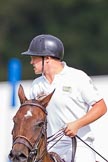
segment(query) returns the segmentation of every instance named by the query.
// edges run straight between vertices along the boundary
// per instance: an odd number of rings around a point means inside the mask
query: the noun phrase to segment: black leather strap
[[[76,137],[72,137],[72,158],[71,162],[74,162],[76,152],[77,142]]]

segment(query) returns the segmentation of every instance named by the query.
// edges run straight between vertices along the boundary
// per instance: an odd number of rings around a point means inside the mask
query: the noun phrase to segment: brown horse
[[[47,130],[46,132],[47,127],[47,123],[46,116],[47,116],[46,107],[48,104],[53,94],[54,93],[49,94],[48,96],[41,100],[28,100],[26,97],[22,86],[20,85],[18,92],[19,97],[21,105],[19,109],[13,119],[14,123],[14,126],[12,132],[13,141],[12,150],[10,151],[9,158],[12,162],[64,162],[60,157],[59,155],[53,152],[48,152],[47,149],[47,142],[48,144],[47,135]],[[60,130],[56,136],[54,134],[54,138],[60,137],[59,139],[64,135],[63,130]],[[74,162],[74,159],[76,148],[73,148],[74,151],[72,151],[72,160],[70,161]],[[74,139],[73,142],[75,142]]]
[[[46,107],[51,98],[53,94],[54,93],[52,93],[43,99],[39,101],[35,100],[28,100],[26,97],[22,86],[20,85],[18,92],[18,94],[20,101],[21,105],[19,109],[13,119],[14,123],[14,126],[12,132],[13,141],[12,150],[10,151],[9,158],[12,162],[54,162],[56,158],[56,162],[63,162],[60,158],[56,153],[48,153],[47,148],[47,142],[46,123],[47,125],[46,117],[47,113],[46,111]]]

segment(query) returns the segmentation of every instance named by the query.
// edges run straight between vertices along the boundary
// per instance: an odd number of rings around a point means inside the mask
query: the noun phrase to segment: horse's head
[[[37,159],[41,159],[46,150],[46,108],[47,105],[50,100],[53,93],[52,93],[43,99],[38,101],[36,100],[28,100],[25,95],[24,92],[23,87],[20,85],[18,92],[19,97],[21,105],[19,109],[13,119],[14,123],[14,126],[12,132],[13,140],[13,144],[12,149],[9,155],[10,160],[13,162],[31,162],[34,158]]]

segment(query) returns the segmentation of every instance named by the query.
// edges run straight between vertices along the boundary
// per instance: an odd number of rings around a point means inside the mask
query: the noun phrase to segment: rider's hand
[[[79,128],[77,124],[77,122],[71,122],[69,123],[68,124],[67,122],[66,127],[64,131],[65,135],[70,137],[74,137],[77,133]]]

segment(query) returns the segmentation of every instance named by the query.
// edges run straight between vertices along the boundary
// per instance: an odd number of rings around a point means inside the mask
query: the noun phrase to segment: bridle
[[[36,140],[34,145],[32,145],[32,143],[24,136],[20,135],[16,136],[13,142],[13,146],[12,147],[16,144],[19,143],[24,145],[28,148],[30,152],[28,156],[27,161],[28,162],[32,161],[33,162],[41,162],[46,152],[45,150],[47,149],[45,147],[42,154],[38,159],[36,158],[37,152],[39,145],[40,142],[43,135],[45,138],[46,130],[46,121],[47,123],[46,119],[44,119],[46,120],[41,122],[43,123],[40,129],[40,131],[39,135]],[[44,109],[44,107],[38,103],[34,102],[36,101],[34,100],[33,99],[31,103],[26,103],[26,102],[21,105],[20,108],[22,108],[27,105],[29,105],[35,108],[37,107],[41,109],[45,114],[46,116],[47,114],[46,109]]]
[[[43,107],[44,106],[38,103],[37,104],[33,98],[31,103],[26,103],[28,102],[23,103],[20,107],[21,108],[24,106],[31,105],[29,106],[34,106],[39,108],[47,115],[46,109]]]
[[[25,145],[29,150],[30,151],[27,159],[27,162],[41,162],[43,158],[46,153],[46,149],[45,147],[42,153],[41,158],[40,156],[37,160],[37,153],[39,146],[42,136],[46,137],[46,139],[47,141],[46,132],[47,127],[46,129],[47,121],[47,119],[44,119],[46,120],[41,122],[43,122],[43,126],[42,124],[41,128],[38,138],[36,140],[34,145],[32,145],[32,143],[24,136],[20,135],[16,136],[13,142],[13,146],[12,147],[16,144],[19,143]],[[45,114],[46,116],[47,114],[46,109],[42,106],[44,105],[40,105],[40,104],[35,102],[35,100],[31,100],[33,101],[30,103],[28,103],[26,102],[21,105],[20,108],[24,108],[22,107],[27,106],[29,105],[35,108],[37,107],[41,109]],[[53,144],[55,145],[64,135],[64,129],[62,129],[60,130],[55,134],[48,138],[47,144],[56,138],[57,140],[57,142]],[[76,151],[76,139],[74,136],[72,139],[72,158],[71,162],[74,162],[74,159]]]

